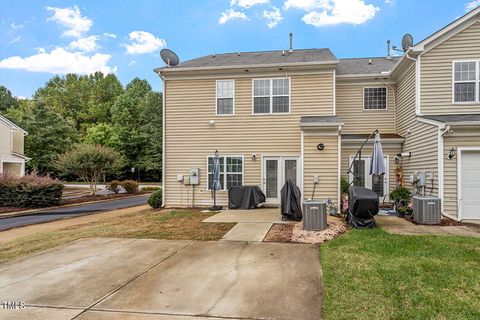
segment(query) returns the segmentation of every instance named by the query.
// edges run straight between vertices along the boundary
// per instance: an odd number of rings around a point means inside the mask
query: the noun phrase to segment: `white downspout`
[[[166,195],[165,191],[166,163],[165,159],[166,135],[165,136],[166,130],[166,125],[165,127],[166,119],[166,103],[165,105],[166,97],[166,80],[164,76],[163,77],[159,71],[158,74],[162,80],[163,81],[162,104],[162,208],[166,207],[165,206],[165,195]]]

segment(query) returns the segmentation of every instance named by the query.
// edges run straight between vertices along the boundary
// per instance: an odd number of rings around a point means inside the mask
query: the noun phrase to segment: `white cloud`
[[[329,6],[329,0],[286,0],[284,4],[285,9],[287,10],[292,8],[293,9],[299,9],[303,10],[308,11],[320,8],[328,8]]]
[[[136,64],[136,61],[135,60],[131,60],[128,65],[128,66],[132,66]]]
[[[394,2],[394,0],[385,0],[384,2],[387,4],[393,4]]]
[[[80,10],[78,6],[73,6],[73,8],[65,8],[47,7],[47,11],[52,11],[54,12],[53,16],[49,17],[46,21],[54,21],[67,28],[67,30],[62,35],[79,38],[83,35],[82,34],[90,30],[91,26],[93,25],[93,21],[87,17],[81,15]]]
[[[21,37],[19,34],[18,36],[10,41],[9,40],[9,44],[13,44],[19,42],[21,38]]]
[[[284,5],[285,9],[293,8],[300,9],[309,12],[301,19],[306,23],[317,27],[329,25],[346,24],[351,24],[355,25],[362,24],[366,22],[374,17],[379,8],[371,4],[366,4],[364,0],[287,0]]]
[[[131,42],[130,44],[122,44],[127,50],[127,54],[139,54],[150,53],[155,51],[166,46],[166,41],[157,37],[150,33],[145,31],[134,31],[129,34],[129,38]]]
[[[474,9],[479,6],[480,6],[480,0],[476,0],[469,2],[465,5],[465,9],[466,11],[470,11]]]
[[[267,19],[268,23],[267,24],[269,28],[273,28],[278,25],[278,24],[282,19],[283,21],[283,17],[279,9],[275,7],[271,7],[273,8],[269,11],[270,10],[264,10],[263,15],[264,18]]]
[[[270,0],[231,0],[230,3],[231,6],[235,6],[236,5],[243,8],[249,8],[256,5],[263,4],[268,4]]]
[[[10,25],[13,30],[16,30],[23,29],[24,25],[22,24],[17,24],[14,22],[13,21]]]
[[[72,49],[77,49],[86,52],[91,52],[96,50],[100,47],[97,43],[97,42],[100,38],[99,36],[95,35],[94,36],[90,36],[82,38],[72,41],[68,46]]]
[[[63,48],[58,48],[54,49],[50,52],[45,51],[42,47],[37,49],[37,54],[23,58],[19,56],[15,56],[4,59],[0,61],[0,69],[20,69],[33,72],[42,72],[54,74],[61,74],[72,73],[89,74],[97,71],[101,71],[105,73],[110,73],[115,72],[117,68],[109,66],[108,63],[111,58],[111,55],[98,53],[90,56],[80,52],[71,52],[67,51]]]
[[[117,37],[115,34],[111,33],[104,32],[106,33],[103,34],[105,38],[109,38],[116,39]]]
[[[221,13],[221,15],[218,21],[219,24],[224,24],[229,21],[237,19],[238,20],[248,20],[248,18],[245,14],[245,13],[238,11],[233,10],[235,9],[229,9]]]

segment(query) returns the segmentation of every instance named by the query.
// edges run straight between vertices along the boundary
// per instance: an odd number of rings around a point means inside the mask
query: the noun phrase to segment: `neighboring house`
[[[25,162],[31,159],[24,155],[24,136],[28,134],[25,130],[22,129],[6,118],[0,115],[0,173],[9,173],[18,176],[23,176],[25,173]]]
[[[480,8],[477,8],[407,50],[402,57],[337,59],[329,49],[320,49],[250,52],[211,55],[184,62],[176,66],[155,69],[164,81],[164,159],[163,163],[164,205],[168,207],[206,206],[212,203],[209,187],[213,154],[217,149],[222,157],[222,191],[218,192],[219,202],[226,204],[228,187],[239,185],[259,185],[266,194],[268,204],[279,205],[280,190],[287,178],[299,185],[305,200],[313,195],[314,177],[319,177],[314,198],[340,200],[340,176],[352,179],[347,173],[351,161],[365,138],[376,128],[381,133],[387,172],[384,178],[369,177],[368,168],[373,142],[368,143],[363,152],[362,161],[355,163],[354,169],[361,178],[360,184],[375,190],[383,201],[397,185],[397,167],[401,167],[406,186],[412,187],[416,192],[441,197],[443,213],[457,219],[480,219],[480,84]],[[408,178],[417,171],[432,173],[424,188],[413,188]],[[191,168],[199,168],[199,184],[192,186],[182,182],[182,175],[188,176]]]

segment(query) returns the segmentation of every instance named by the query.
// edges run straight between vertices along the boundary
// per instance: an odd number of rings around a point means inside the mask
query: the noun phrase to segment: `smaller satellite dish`
[[[409,48],[413,46],[413,37],[412,35],[407,33],[402,38],[402,47],[403,51],[407,51],[408,49]]]
[[[169,49],[163,49],[160,51],[160,55],[162,59],[167,65],[168,66],[175,66],[179,64],[179,59],[175,52]]]

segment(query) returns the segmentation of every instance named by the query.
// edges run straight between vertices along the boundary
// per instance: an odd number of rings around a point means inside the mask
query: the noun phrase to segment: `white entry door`
[[[388,156],[384,156],[384,161],[386,172],[383,176],[373,176],[369,174],[371,161],[371,156],[363,157],[361,160],[356,159],[354,164],[352,170],[359,179],[352,185],[368,188],[376,192],[382,201],[385,195],[388,202],[389,187],[388,185],[389,173],[388,160]],[[350,182],[353,182],[354,175],[350,172]],[[354,157],[353,154],[350,158],[349,166],[352,162]]]
[[[465,150],[461,152],[461,178],[460,193],[461,219],[480,219],[480,151],[467,151]]]
[[[263,174],[262,179],[262,189],[266,196],[266,203],[273,204],[280,204],[280,191],[287,180],[291,180],[295,184],[300,187],[300,166],[298,157],[272,157],[263,157],[263,163],[262,170]]]

